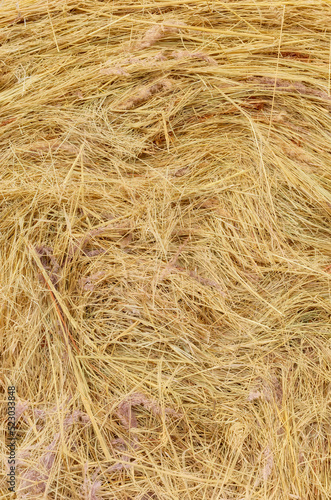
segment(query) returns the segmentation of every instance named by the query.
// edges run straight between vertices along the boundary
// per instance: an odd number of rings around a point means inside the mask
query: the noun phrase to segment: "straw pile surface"
[[[3,0],[0,5],[0,186],[1,398],[4,403],[8,386],[16,386],[16,495],[17,499],[216,500],[314,500],[331,498],[330,296],[331,260],[330,229],[331,201],[331,3],[322,1],[84,0]],[[6,482],[8,452],[4,438],[1,444],[1,498],[11,498]],[[0,405],[3,436],[7,428],[6,404]]]

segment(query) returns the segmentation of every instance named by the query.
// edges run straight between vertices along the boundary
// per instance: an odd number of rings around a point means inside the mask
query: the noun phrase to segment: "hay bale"
[[[56,0],[5,2],[1,2],[0,66],[1,320],[1,380],[4,401],[8,385],[17,387],[16,498],[135,499],[325,499],[330,497],[330,279],[331,151],[330,36],[331,6],[320,1],[267,2],[261,1],[205,2],[196,0],[136,2]],[[8,495],[7,473],[2,475],[1,495]],[[8,470],[6,444],[2,447],[3,472]]]

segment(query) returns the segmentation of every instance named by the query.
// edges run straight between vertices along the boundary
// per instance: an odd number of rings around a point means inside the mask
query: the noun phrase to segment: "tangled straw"
[[[330,237],[331,191],[330,46],[331,6],[321,1],[203,0],[99,1],[56,0],[43,1],[1,1],[0,32],[0,200],[1,384],[4,402],[8,384],[16,386],[17,455],[16,498],[147,500],[217,500],[325,500],[330,497],[330,302],[331,254]],[[4,439],[1,445],[0,495],[7,497],[8,452]],[[1,405],[1,417],[6,431],[6,405]]]

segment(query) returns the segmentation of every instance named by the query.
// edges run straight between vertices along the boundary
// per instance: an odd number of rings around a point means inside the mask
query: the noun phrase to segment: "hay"
[[[194,499],[240,500],[279,499],[324,500],[331,497],[330,468],[330,346],[331,86],[331,7],[327,2],[242,0],[235,1],[155,0],[148,2],[53,0],[45,2],[3,0],[0,7],[0,122],[1,382],[3,402],[9,384],[17,387],[17,498],[145,500]],[[1,498],[9,498],[6,481],[8,452],[2,440]],[[0,406],[4,432],[6,428],[6,405]]]

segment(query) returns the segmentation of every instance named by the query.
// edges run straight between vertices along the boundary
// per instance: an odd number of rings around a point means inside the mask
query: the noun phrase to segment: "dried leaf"
[[[128,110],[133,108],[145,102],[151,97],[156,94],[163,91],[171,89],[173,85],[172,81],[168,79],[164,79],[150,86],[145,86],[140,88],[135,95],[119,104],[117,107],[119,109]]]
[[[130,395],[125,400],[120,403],[117,409],[117,414],[121,421],[124,427],[129,430],[132,428],[138,428],[138,423],[135,414],[132,408],[134,406],[141,405],[152,412],[156,416],[162,414],[162,408],[154,401],[143,394],[138,392]],[[165,414],[171,414],[178,417],[181,415],[173,410],[169,408],[165,408]]]
[[[179,33],[180,29],[179,27],[175,27],[177,23],[180,26],[185,26],[186,23],[176,20],[172,20],[168,19],[167,23],[175,25],[175,26],[166,26],[163,24],[157,24],[148,29],[145,34],[141,41],[137,42],[133,47],[133,50],[138,50],[145,49],[150,47],[163,38],[168,35],[175,33]]]

